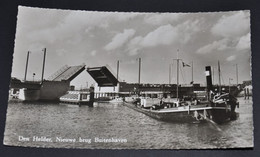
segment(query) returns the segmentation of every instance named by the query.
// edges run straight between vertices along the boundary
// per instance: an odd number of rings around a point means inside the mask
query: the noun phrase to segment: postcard
[[[3,145],[29,147],[95,149],[207,149],[250,148],[254,147],[252,86],[251,67],[250,10],[219,12],[175,13],[107,12],[52,9],[19,6],[18,10],[16,34],[7,113]]]

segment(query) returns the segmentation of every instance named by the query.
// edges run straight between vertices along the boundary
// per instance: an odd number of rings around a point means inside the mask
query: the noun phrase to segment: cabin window
[[[87,99],[87,97],[88,99],[87,94],[82,94],[82,99]]]

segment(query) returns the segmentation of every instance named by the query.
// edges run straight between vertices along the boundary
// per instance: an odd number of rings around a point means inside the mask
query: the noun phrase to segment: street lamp
[[[34,78],[36,74],[34,72],[33,74],[33,81],[34,83]]]

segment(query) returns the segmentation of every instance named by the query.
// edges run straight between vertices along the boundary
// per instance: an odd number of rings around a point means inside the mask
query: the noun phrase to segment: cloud
[[[110,51],[118,48],[122,46],[135,34],[135,30],[133,29],[125,29],[124,32],[116,34],[113,38],[111,42],[104,47],[106,49],[104,50]]]
[[[182,15],[181,13],[177,13],[179,14],[175,13],[171,14],[165,13],[162,13],[158,14],[149,14],[145,16],[144,20],[147,24],[158,25],[162,25],[173,22],[174,21],[175,21],[179,20]]]
[[[177,31],[172,25],[168,24],[160,27],[153,31],[149,33],[145,36],[140,44],[145,47],[152,47],[160,45],[169,45],[174,41],[176,40],[178,36],[178,32]]]
[[[85,29],[85,33],[89,33],[93,28],[94,27],[88,27]]]
[[[41,16],[41,20],[37,20],[33,21],[29,17],[32,17],[32,19],[37,18],[31,15],[28,17],[24,16],[22,20],[25,21],[21,27],[32,27],[27,24],[28,23],[32,24],[39,23],[34,21],[41,21],[43,24],[46,20],[48,25],[36,26],[28,33],[26,35],[30,41],[46,41],[52,44],[53,43],[58,41],[62,41],[71,40],[75,36],[82,36],[83,34],[90,33],[94,29],[98,28],[99,29],[108,29],[111,23],[121,22],[137,15],[128,16],[125,14],[118,14],[110,12],[105,13],[103,12],[93,12],[71,11],[64,11],[48,9],[39,9],[43,11],[39,11],[37,10],[32,13],[28,7],[26,10],[30,11],[31,14],[38,14],[42,13]],[[55,13],[54,15],[58,14],[59,16],[52,17],[51,13]],[[48,14],[44,14],[45,11]],[[82,16],[85,14],[87,16]]]
[[[226,58],[228,59],[225,60],[229,61],[232,61],[236,59],[236,56],[233,55]]]
[[[90,52],[91,56],[94,56],[98,53],[96,52],[98,51],[94,50]]]
[[[213,53],[217,51],[223,51],[234,48],[236,42],[233,41],[233,40],[226,38],[224,38],[224,39],[216,41],[213,42],[200,48],[196,51],[198,54],[202,54]]]
[[[240,51],[250,49],[250,33],[249,33],[245,35],[244,36],[231,39],[232,38],[224,38],[220,40],[216,41],[213,42],[200,48],[195,52],[199,54],[215,53],[213,52],[224,51]]]
[[[33,43],[29,45],[28,50],[32,52],[42,52],[42,49],[46,47],[47,46],[41,43]]]
[[[64,49],[60,49],[56,50],[56,52],[57,56],[61,57],[66,55],[67,51]]]
[[[117,13],[115,14],[115,18],[114,18],[116,21],[123,22],[130,20],[136,17],[142,13],[136,13],[130,12],[132,13]]]
[[[200,30],[199,25],[199,20],[194,20],[196,21],[186,21],[174,27],[170,24],[161,26],[149,33],[144,37],[142,42],[140,44],[145,47],[152,47],[160,45],[169,45],[175,42],[182,43],[180,44],[186,43],[190,40],[192,35]]]
[[[226,37],[237,37],[243,35],[249,31],[250,27],[250,12],[246,11],[241,11],[237,12],[234,12],[233,15],[227,16],[228,15],[223,15],[218,21],[212,28],[211,30],[212,34],[219,36]]]
[[[62,19],[70,14],[70,12],[65,10],[44,9],[42,7],[41,9],[37,8],[20,6],[18,8],[18,15],[17,28],[23,30],[31,30],[29,31],[39,30],[43,28],[50,27],[55,27],[60,21],[60,19]]]
[[[128,52],[130,56],[132,56],[136,55],[140,53],[140,48],[132,48],[131,50],[130,48]]]
[[[97,55],[97,51],[95,50],[91,50],[93,51],[88,52],[90,51],[85,52],[87,51],[84,52],[84,51],[79,54],[79,57],[86,58],[84,57],[95,56]]]
[[[128,45],[131,47],[133,47],[139,44],[143,39],[143,37],[141,36],[137,36],[135,37],[130,41]]]
[[[239,50],[243,50],[250,49],[250,33],[249,33],[246,35],[241,37],[238,42],[236,46],[236,49]]]
[[[131,40],[130,41],[127,46],[127,48],[128,46],[127,51],[130,56],[133,56],[139,54],[140,50],[140,42],[142,42],[143,38],[142,36],[139,36],[135,37]]]
[[[176,26],[175,27],[170,24],[165,25],[157,27],[157,28],[143,36],[138,36],[134,38],[128,43],[128,47],[127,52],[128,50],[129,55],[135,55],[142,51],[139,49],[145,48],[154,47],[162,45],[164,46],[166,45],[179,44],[187,44],[187,42],[191,40],[192,36],[200,30],[199,26],[201,21],[199,20],[191,21],[193,20],[188,20]]]

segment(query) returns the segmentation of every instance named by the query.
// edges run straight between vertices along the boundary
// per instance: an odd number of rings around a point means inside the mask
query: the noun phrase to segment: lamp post
[[[34,72],[33,74],[33,81],[34,83],[34,78],[36,74]]]

